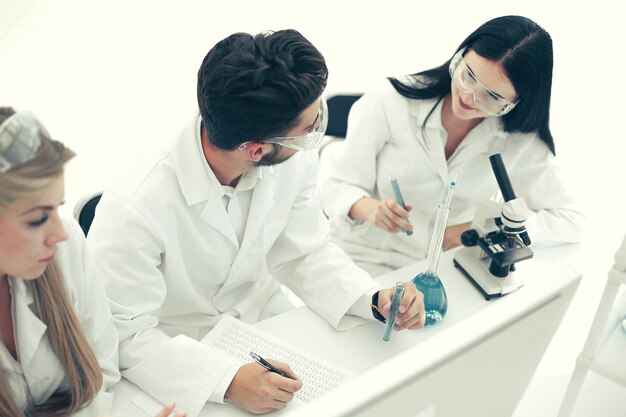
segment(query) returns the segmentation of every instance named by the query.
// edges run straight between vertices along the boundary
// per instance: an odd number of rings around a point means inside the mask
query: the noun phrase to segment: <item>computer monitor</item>
[[[580,282],[581,274],[572,267],[565,264],[541,279],[542,285],[526,286],[523,297],[510,294],[506,303],[496,302],[430,337],[366,371],[327,394],[308,404],[284,413],[289,417],[387,416],[392,417],[461,417],[510,416],[514,411],[560,323]]]

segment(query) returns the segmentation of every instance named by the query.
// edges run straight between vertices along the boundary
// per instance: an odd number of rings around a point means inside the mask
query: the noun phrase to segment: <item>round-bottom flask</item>
[[[426,267],[424,271],[411,280],[418,290],[423,293],[426,313],[425,325],[430,325],[435,324],[443,319],[447,311],[448,305],[447,295],[444,287],[436,272],[442,249],[443,238],[447,222],[450,207],[446,207],[445,202],[438,205],[437,214],[431,239],[429,249]]]
[[[448,305],[447,297],[445,289],[440,279],[434,273],[424,272],[415,277],[412,281],[418,290],[423,293],[425,306],[426,318],[425,324],[430,325],[435,324],[443,319],[447,311]]]

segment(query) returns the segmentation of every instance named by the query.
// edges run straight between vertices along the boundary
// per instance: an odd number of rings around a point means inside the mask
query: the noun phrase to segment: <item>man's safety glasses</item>
[[[302,151],[311,150],[317,148],[320,144],[325,134],[328,123],[328,109],[326,101],[322,96],[320,99],[320,106],[317,119],[316,119],[312,128],[312,132],[305,135],[290,137],[275,137],[264,140],[262,142],[275,144],[297,150]]]
[[[456,53],[450,63],[449,70],[452,80],[455,85],[462,93],[471,95],[475,107],[492,115],[501,116],[506,114],[512,110],[519,101],[511,102],[485,87],[476,77],[470,68],[468,67],[463,58],[464,48]]]

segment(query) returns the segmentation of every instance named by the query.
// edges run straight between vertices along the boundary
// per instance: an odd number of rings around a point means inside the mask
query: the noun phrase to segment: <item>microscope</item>
[[[529,210],[523,198],[516,198],[500,153],[489,157],[492,168],[505,203],[490,201],[484,202],[477,206],[472,228],[461,235],[461,241],[464,247],[458,250],[454,257],[454,265],[461,270],[464,274],[488,300],[514,291],[523,286],[523,281],[514,274],[516,263],[533,257],[533,252],[529,247],[531,242],[524,224],[527,218]]]

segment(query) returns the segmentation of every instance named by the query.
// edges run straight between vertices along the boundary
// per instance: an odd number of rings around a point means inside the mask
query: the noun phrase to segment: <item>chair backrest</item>
[[[341,138],[345,138],[346,134],[348,115],[351,107],[363,94],[339,94],[328,97],[327,101],[329,116],[329,120],[326,132],[326,135]]]
[[[79,201],[76,205],[74,209],[74,217],[78,222],[86,237],[92,222],[95,215],[95,209],[101,198],[103,192],[99,192],[85,197]]]

